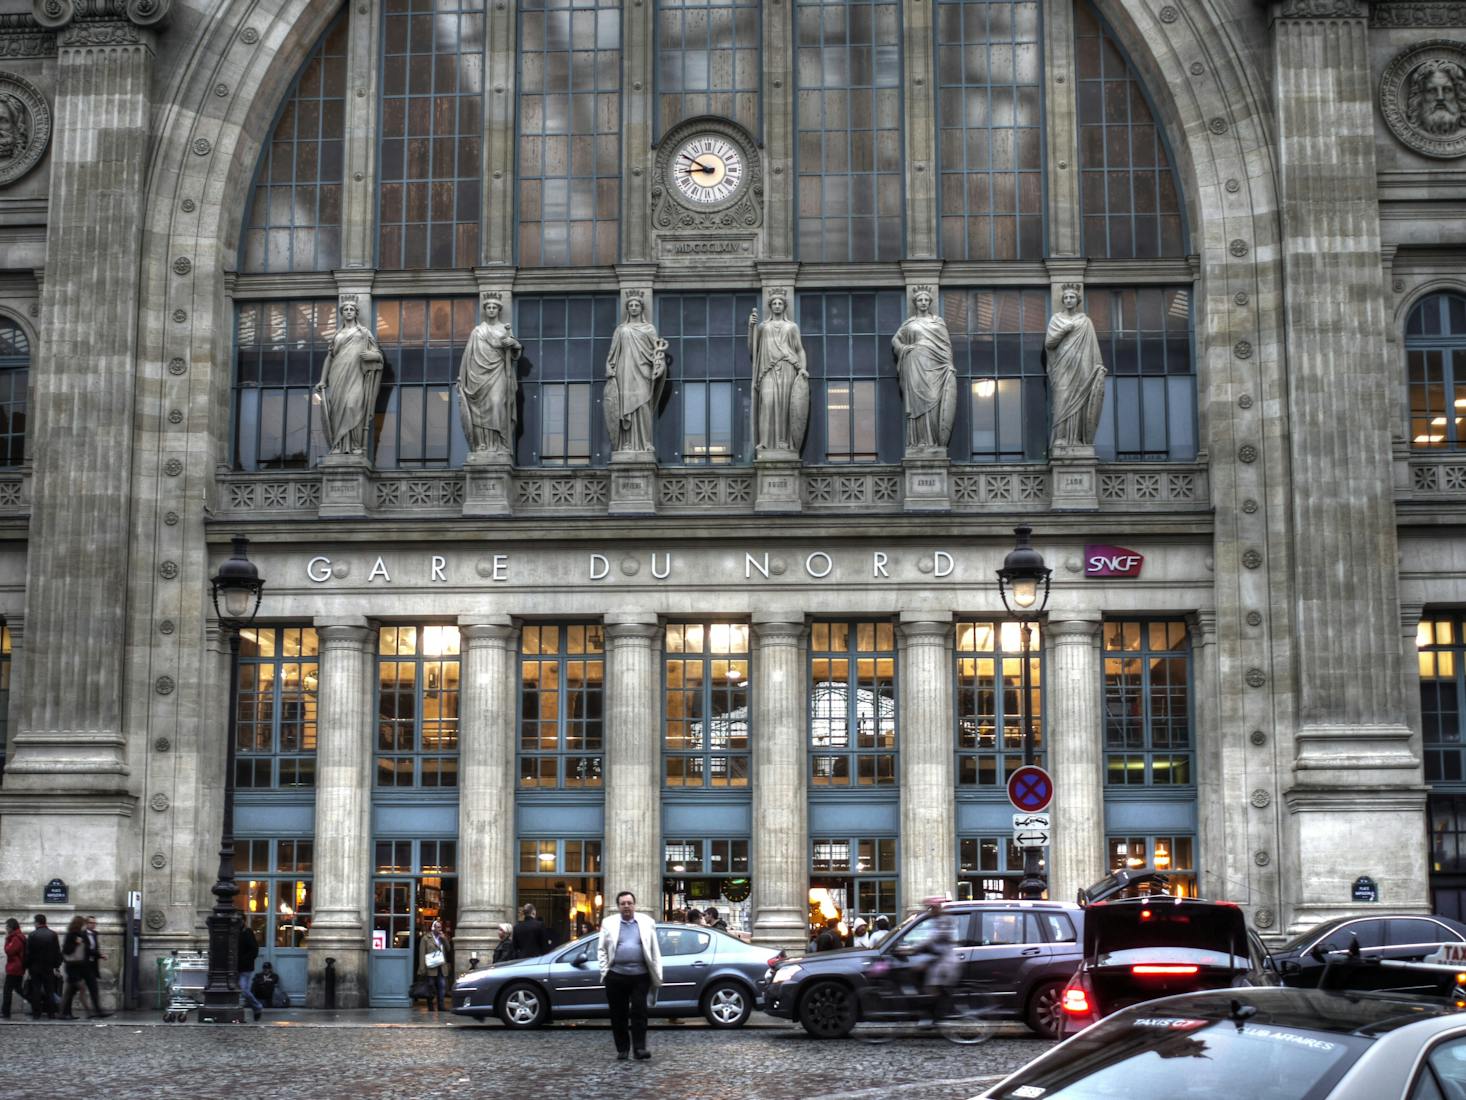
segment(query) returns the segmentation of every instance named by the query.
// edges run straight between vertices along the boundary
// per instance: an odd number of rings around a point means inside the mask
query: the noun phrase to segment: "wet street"
[[[1049,1045],[1016,1029],[977,1046],[957,1046],[938,1038],[912,1037],[877,1046],[857,1040],[820,1043],[789,1027],[761,1026],[723,1034],[701,1026],[657,1027],[651,1035],[652,1061],[615,1062],[609,1030],[604,1025],[560,1026],[517,1034],[499,1026],[317,1023],[307,1014],[293,1014],[272,1024],[218,1027],[130,1022],[52,1024],[10,1023],[0,1027],[0,1095],[10,1100],[52,1100],[60,1091],[117,1100],[187,1095],[202,1100],[236,1100],[239,1095],[395,1098],[454,1098],[552,1095],[570,1100],[598,1098],[807,1100],[891,1097],[895,1100],[957,1100],[975,1095],[993,1079],[1045,1051]]]

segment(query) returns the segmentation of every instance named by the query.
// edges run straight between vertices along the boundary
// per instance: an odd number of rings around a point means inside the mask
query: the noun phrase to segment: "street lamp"
[[[206,923],[209,935],[209,968],[200,1020],[208,1022],[242,1022],[243,1015],[238,987],[238,947],[242,916],[234,901],[238,892],[234,868],[234,811],[240,632],[254,620],[260,604],[264,582],[247,556],[248,538],[235,535],[232,540],[232,555],[211,579],[211,598],[221,629],[229,636],[230,658],[224,801],[218,879],[211,891],[217,900]]]
[[[1017,544],[1007,555],[1003,565],[997,572],[999,591],[1006,611],[1019,622],[1021,641],[1021,705],[1024,766],[1035,765],[1035,739],[1032,721],[1030,657],[1032,621],[1044,612],[1049,595],[1052,569],[1047,567],[1041,554],[1032,546],[1030,525],[1023,524],[1014,528]],[[1019,885],[1019,894],[1022,899],[1040,900],[1046,887],[1045,875],[1040,868],[1039,848],[1024,848],[1024,876]]]

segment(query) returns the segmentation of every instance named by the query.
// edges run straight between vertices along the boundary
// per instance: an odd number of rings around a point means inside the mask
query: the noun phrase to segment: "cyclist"
[[[952,1005],[951,993],[959,983],[961,964],[956,955],[957,939],[956,920],[944,911],[945,897],[932,897],[924,900],[932,933],[913,953],[913,966],[920,966],[920,988],[930,999],[930,1014],[933,1024],[951,1013]]]

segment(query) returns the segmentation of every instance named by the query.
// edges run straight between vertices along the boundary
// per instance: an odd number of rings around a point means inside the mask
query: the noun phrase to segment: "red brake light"
[[[1170,976],[1179,975],[1195,975],[1199,969],[1197,965],[1181,964],[1139,964],[1132,967],[1132,974],[1137,975],[1147,975],[1151,976],[1162,975]]]
[[[1147,908],[1140,911],[1140,919],[1143,921],[1151,919],[1152,915],[1151,910]]]
[[[1088,1001],[1086,991],[1080,987],[1070,986],[1064,990],[1062,1005],[1063,1011],[1076,1015],[1088,1015],[1091,1011],[1091,1007]]]

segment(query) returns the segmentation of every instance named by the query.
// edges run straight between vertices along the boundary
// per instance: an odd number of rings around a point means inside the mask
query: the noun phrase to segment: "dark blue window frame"
[[[615,294],[588,295],[518,296],[515,300],[515,334],[522,346],[519,369],[520,426],[516,450],[516,464],[523,467],[601,466],[608,463],[611,447],[602,411],[605,365],[617,321],[618,300]],[[546,454],[545,442],[554,442],[557,435],[545,433],[556,426],[563,442],[560,454]],[[573,454],[570,444],[584,437],[583,453],[577,441]],[[560,411],[558,426],[546,423]]]
[[[805,464],[899,463],[904,454],[904,415],[891,339],[904,320],[905,296],[901,290],[845,292],[803,292],[798,295],[798,321],[807,358],[811,384],[811,415],[803,452]],[[849,410],[843,430],[850,444],[833,451],[830,443],[841,444],[839,420],[841,397]]]
[[[759,301],[756,292],[728,292],[708,294],[658,294],[656,300],[658,334],[668,342],[669,391],[655,427],[661,462],[694,466],[745,464],[751,460],[751,364],[747,341],[748,317]]]

